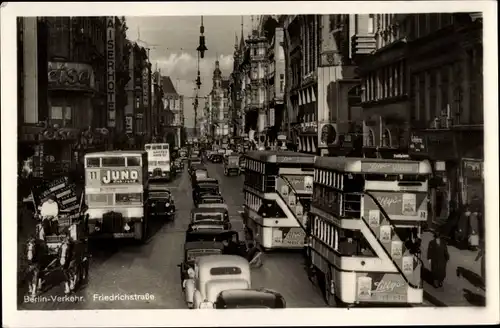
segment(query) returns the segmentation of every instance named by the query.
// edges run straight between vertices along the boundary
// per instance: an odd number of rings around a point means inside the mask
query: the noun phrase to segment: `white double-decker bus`
[[[254,239],[263,249],[286,248],[303,248],[305,236],[303,225],[305,221],[304,208],[309,206],[312,195],[313,185],[313,175],[314,155],[284,151],[255,151],[245,154],[246,163],[245,170],[244,195],[245,199],[243,217],[248,239]]]
[[[153,143],[151,144],[146,144],[145,149],[147,153],[148,159],[148,171],[149,177],[170,179],[172,175],[171,172],[171,165],[169,143]]]
[[[317,280],[328,304],[332,306],[347,305],[417,305],[423,303],[423,293],[421,272],[422,262],[420,255],[420,236],[422,224],[427,221],[428,183],[431,172],[431,166],[427,161],[393,160],[367,158],[317,157],[315,162],[313,198],[309,215],[311,242],[307,252],[307,257],[317,276]]]

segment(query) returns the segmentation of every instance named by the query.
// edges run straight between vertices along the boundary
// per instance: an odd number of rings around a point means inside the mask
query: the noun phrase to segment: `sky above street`
[[[153,69],[160,68],[162,76],[170,76],[179,94],[189,97],[195,96],[195,80],[197,76],[197,49],[199,42],[201,16],[166,16],[146,17],[128,16],[126,19],[128,28],[127,35],[128,39],[134,42],[139,39],[139,44],[150,48],[150,59]],[[203,16],[203,22],[205,29],[205,35],[207,51],[204,58],[200,60],[200,70],[202,85],[198,95],[204,98],[212,89],[212,78],[216,59],[218,59],[223,76],[228,77],[232,71],[233,65],[233,55],[236,35],[240,40],[242,18],[245,39],[251,30],[252,22],[251,16]],[[189,127],[194,127],[194,118],[193,99],[184,99],[185,125]],[[200,100],[199,113],[204,105],[204,100]],[[258,16],[254,16],[254,25],[258,25]]]

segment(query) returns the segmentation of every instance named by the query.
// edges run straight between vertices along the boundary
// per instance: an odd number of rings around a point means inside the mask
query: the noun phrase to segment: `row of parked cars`
[[[282,295],[270,289],[251,289],[251,263],[246,242],[240,241],[238,232],[233,230],[229,218],[228,209],[220,192],[218,180],[209,177],[207,169],[195,158],[189,158],[189,169],[192,185],[192,192],[194,207],[191,212],[191,221],[185,234],[184,255],[184,261],[179,265],[181,280],[186,302],[189,308],[200,309],[260,308],[286,308],[286,303]]]

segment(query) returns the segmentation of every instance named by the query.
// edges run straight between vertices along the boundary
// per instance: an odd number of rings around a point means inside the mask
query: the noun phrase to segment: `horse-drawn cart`
[[[34,236],[28,239],[26,247],[26,258],[28,262],[28,283],[30,296],[35,296],[41,291],[44,284],[52,274],[62,273],[64,277],[65,294],[69,294],[85,283],[88,278],[89,264],[87,217],[83,214],[82,207],[78,202],[74,186],[54,187],[54,183],[50,183],[47,187],[50,193],[42,193],[44,200],[39,208],[36,207],[37,197],[32,196],[36,211],[34,218],[39,221],[36,227]],[[44,211],[45,201],[58,210],[51,215],[47,215],[47,211]],[[68,182],[64,178],[55,181],[64,184]],[[71,210],[64,210],[71,207]],[[72,203],[76,203],[76,207]]]

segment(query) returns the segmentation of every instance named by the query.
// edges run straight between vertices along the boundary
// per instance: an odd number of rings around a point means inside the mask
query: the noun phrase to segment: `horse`
[[[78,241],[74,241],[67,235],[63,240],[59,249],[58,257],[59,265],[64,275],[65,295],[75,291],[76,288],[79,283],[87,279],[88,271],[88,259],[85,254],[84,249],[84,244]]]
[[[48,260],[48,250],[46,245],[42,240],[30,237],[26,244],[26,258],[28,262],[28,278],[30,274],[32,279],[28,279],[29,294],[34,297],[42,287],[43,280],[42,277],[44,273],[43,272]],[[43,231],[40,233],[43,234]]]

